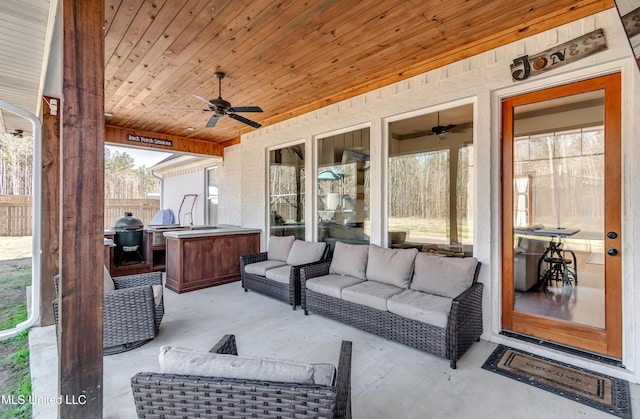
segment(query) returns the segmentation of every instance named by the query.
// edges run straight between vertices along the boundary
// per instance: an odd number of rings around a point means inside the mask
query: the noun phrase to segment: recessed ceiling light
[[[113,117],[114,115],[114,113],[110,112],[104,112],[104,116],[107,117]]]
[[[187,127],[186,130],[189,131],[194,131],[197,129],[193,127]]]

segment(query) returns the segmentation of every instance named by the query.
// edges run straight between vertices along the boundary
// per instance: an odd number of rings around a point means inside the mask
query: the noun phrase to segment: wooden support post
[[[52,302],[55,297],[53,278],[59,271],[59,263],[60,194],[60,122],[59,118],[60,102],[58,98],[44,97],[43,104],[42,161],[42,179],[41,202],[42,225],[41,232],[41,246],[43,250],[41,258],[41,293],[40,297],[41,319],[41,326],[54,324]]]
[[[103,405],[103,350],[102,345],[103,323],[103,275],[104,253],[103,245],[104,191],[104,55],[103,33],[104,0],[62,0],[61,5],[63,40],[63,76],[61,162],[60,296],[58,349],[59,355],[59,388],[62,401],[58,409],[59,417],[67,419],[81,419],[101,418]]]

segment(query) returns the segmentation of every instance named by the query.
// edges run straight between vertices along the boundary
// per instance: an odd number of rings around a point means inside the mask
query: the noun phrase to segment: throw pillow
[[[270,236],[268,246],[268,253],[267,258],[271,260],[278,260],[284,262],[286,262],[288,256],[292,246],[295,240],[295,236],[291,235],[292,236]]]
[[[104,283],[104,292],[113,291],[115,290],[115,286],[112,278],[109,272],[106,267],[105,265],[104,267],[104,279],[103,277]]]
[[[368,261],[367,263],[366,276],[368,280],[372,280],[396,286],[401,288],[408,289],[413,271],[415,258],[418,253],[418,249],[391,249],[383,248],[370,243]]]
[[[292,246],[286,261],[288,265],[294,266],[299,265],[320,261],[325,251],[326,246],[326,242],[307,242],[300,240],[295,240]]]
[[[454,298],[467,289],[472,285],[475,271],[478,262],[475,257],[471,257],[463,258],[432,255],[425,253],[420,253],[416,256],[414,273],[410,288],[414,290],[445,297]]]
[[[366,280],[366,271],[369,249],[369,245],[354,245],[345,243],[338,241],[335,246],[329,272],[334,274],[347,275]]]

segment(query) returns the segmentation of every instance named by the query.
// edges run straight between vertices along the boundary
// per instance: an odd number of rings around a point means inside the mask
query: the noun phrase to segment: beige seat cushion
[[[369,248],[369,253],[366,272],[367,279],[376,281],[403,288],[408,290],[414,268],[414,263],[418,250],[414,248],[412,249],[390,249],[384,248],[371,244]]]
[[[410,319],[414,320],[442,328],[446,328],[451,307],[452,299],[431,294],[427,294],[419,291],[406,290],[401,293],[390,297],[387,303],[388,311]]]
[[[265,274],[266,278],[271,280],[285,284],[290,284],[291,266],[289,265],[285,265],[283,266],[267,270]]]
[[[333,274],[347,275],[365,280],[366,278],[366,271],[369,248],[369,245],[356,245],[343,243],[338,241],[335,245],[329,272]]]
[[[306,384],[316,384],[329,386],[333,385],[333,375],[325,365],[318,366],[318,374],[316,374],[316,366],[312,364],[305,364],[287,361],[242,357],[230,355],[196,351],[188,348],[163,346],[160,348],[159,361],[161,373],[254,380]]]
[[[472,257],[465,258],[438,256],[425,253],[420,253],[416,256],[414,273],[410,289],[445,297],[454,298],[467,289],[472,285],[475,271],[478,262],[476,258]]]
[[[258,262],[245,265],[245,272],[251,274],[262,276],[265,276],[267,270],[287,265],[286,262],[277,260],[266,260],[264,261]]]
[[[286,262],[288,256],[292,246],[295,240],[295,236],[291,235],[292,236],[270,236],[268,246],[267,258],[270,260],[275,260],[279,261]]]
[[[325,276],[315,277],[310,279],[305,282],[306,288],[319,293],[341,299],[342,291],[345,288],[364,281],[362,279],[350,276],[334,274],[330,274]]]
[[[401,293],[403,289],[395,286],[375,281],[370,281],[368,280],[342,289],[342,298],[343,300],[367,306],[382,311],[387,311],[387,300],[392,296]]]
[[[326,243],[322,242],[308,242],[300,240],[295,240],[292,246],[286,261],[288,265],[296,266],[320,261],[324,253],[325,253]]]

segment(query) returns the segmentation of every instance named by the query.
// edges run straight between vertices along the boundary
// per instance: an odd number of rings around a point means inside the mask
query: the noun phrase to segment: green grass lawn
[[[26,399],[31,395],[31,384],[29,366],[28,333],[25,331],[17,336],[0,342],[0,394],[5,397],[13,396],[15,398],[22,396]],[[11,267],[0,272],[0,330],[10,329],[27,318],[26,297],[25,289],[31,282],[31,268]],[[7,418],[31,418],[31,404],[27,402],[23,404],[0,404],[0,417]]]

